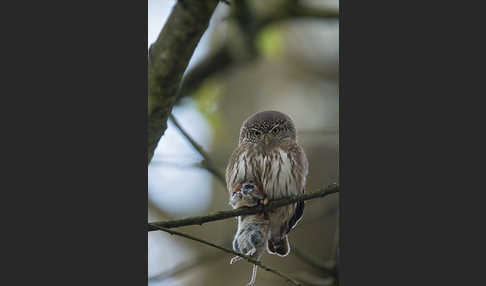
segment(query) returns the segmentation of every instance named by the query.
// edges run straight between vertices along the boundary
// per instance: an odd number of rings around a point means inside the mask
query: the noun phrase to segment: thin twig
[[[202,146],[197,143],[184,129],[177,120],[171,113],[169,117],[175,126],[189,142],[198,153],[203,157],[203,161],[201,163],[204,168],[212,174],[222,183],[224,188],[226,188],[226,184],[225,179],[221,172],[216,168],[209,156],[204,150]]]
[[[165,228],[164,227],[156,226],[157,229],[164,231],[173,235],[177,235],[209,246],[216,248],[223,251],[243,258],[249,262],[256,265],[265,270],[273,273],[279,276],[295,285],[301,285],[301,284],[288,276],[279,271],[266,266],[248,256],[238,253],[232,250],[212,243],[198,238],[193,236]]]
[[[155,231],[161,227],[170,228],[192,225],[201,225],[207,222],[216,221],[239,216],[260,213],[272,210],[276,208],[291,204],[300,201],[304,201],[322,197],[339,192],[339,186],[334,184],[324,189],[300,195],[292,196],[270,201],[267,205],[260,205],[249,208],[242,208],[226,211],[220,211],[209,215],[193,217],[177,220],[165,221],[148,223],[148,231]]]

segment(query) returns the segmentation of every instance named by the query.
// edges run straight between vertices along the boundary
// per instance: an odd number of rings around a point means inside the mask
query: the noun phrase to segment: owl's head
[[[287,115],[278,111],[263,111],[254,114],[244,121],[240,131],[239,144],[248,142],[253,143],[261,143],[267,145],[272,145],[276,143],[279,143],[284,140],[296,140],[296,130],[292,119]]]

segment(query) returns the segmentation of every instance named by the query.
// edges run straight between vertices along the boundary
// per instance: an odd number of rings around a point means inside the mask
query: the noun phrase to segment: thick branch
[[[260,213],[272,210],[276,208],[291,204],[300,201],[304,201],[322,197],[339,192],[339,185],[331,185],[330,187],[309,193],[279,199],[271,201],[265,206],[261,205],[249,208],[241,208],[233,210],[224,211],[220,211],[210,215],[193,217],[177,220],[165,221],[148,223],[148,231],[153,231],[157,230],[161,227],[167,228],[171,228],[192,225],[201,225],[207,222],[216,221],[239,216]]]
[[[258,54],[258,50],[255,43],[257,34],[258,33],[257,24],[255,17],[255,14],[251,6],[247,0],[233,0],[235,11],[234,16],[239,28],[241,32],[242,40],[243,38],[242,44],[245,45],[245,51],[248,55],[248,60],[254,59]]]
[[[184,5],[179,0],[174,7],[156,42],[152,44],[149,50],[148,77],[148,153],[147,164],[151,161],[154,151],[159,140],[164,133],[167,127],[167,119],[177,99],[177,91],[183,74],[201,37],[208,27],[210,18],[218,3],[218,0],[184,0]]]
[[[177,235],[209,246],[219,249],[223,251],[243,258],[249,262],[256,265],[265,270],[273,273],[279,276],[295,285],[302,285],[296,281],[288,276],[277,270],[268,267],[253,259],[248,256],[238,253],[232,250],[212,243],[187,234],[182,233],[162,227],[157,226],[156,228],[162,231],[164,231],[173,235]]]

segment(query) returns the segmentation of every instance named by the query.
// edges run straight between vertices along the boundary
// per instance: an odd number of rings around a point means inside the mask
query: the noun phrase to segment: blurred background
[[[230,0],[231,5],[220,3],[186,70],[181,97],[172,113],[188,134],[206,150],[218,170],[223,173],[229,156],[237,144],[241,124],[250,114],[268,109],[281,111],[291,116],[297,127],[299,143],[303,146],[309,160],[309,173],[306,190],[308,192],[339,181],[338,152],[339,113],[338,86],[339,26],[337,17],[326,16],[326,12],[337,14],[338,0],[298,1],[304,9],[287,13],[289,0],[246,1],[247,12],[243,13],[237,11],[241,1]],[[201,165],[202,157],[191,145],[170,120],[168,128],[160,141],[148,170],[148,222],[206,214],[221,210],[229,210],[228,195],[224,185]],[[250,278],[252,264],[245,262],[229,265],[231,255],[201,244],[159,231],[148,232],[148,269],[149,285],[246,285]],[[303,219],[290,234],[291,254],[284,258],[267,254],[263,256],[262,263],[291,275],[306,285],[337,285],[335,279],[321,268],[333,268],[338,240],[338,195],[331,195],[324,198],[307,201]],[[237,226],[236,219],[228,219],[197,226],[182,227],[178,230],[229,248]],[[156,39],[177,0],[148,0],[148,41],[149,47]],[[280,277],[260,269],[257,276],[256,285],[286,285]]]

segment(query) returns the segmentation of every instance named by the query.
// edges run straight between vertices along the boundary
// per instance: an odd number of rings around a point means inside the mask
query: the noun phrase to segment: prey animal
[[[230,204],[235,208],[251,206],[270,200],[303,193],[308,172],[308,162],[302,147],[298,144],[295,125],[289,116],[278,111],[262,111],[254,114],[244,121],[241,127],[238,145],[232,154],[226,169],[226,181],[230,197]],[[302,217],[304,208],[304,202],[297,203],[275,209],[267,213],[244,217],[238,219],[238,231],[234,239],[239,243],[245,240],[242,230],[250,229],[250,225],[261,225],[257,232],[263,233],[264,242],[262,250],[266,248],[267,252],[281,256],[289,255],[290,247],[287,235]],[[257,255],[260,244],[254,248]]]
[[[267,245],[269,227],[269,221],[266,214],[256,214],[254,215],[247,215],[238,217],[238,228],[233,241],[233,250],[239,253],[249,256],[255,260],[259,261],[263,254]],[[230,199],[230,203],[234,208],[249,207],[255,206],[261,203],[265,203],[266,199],[264,193],[252,182],[235,185],[234,187],[234,191]],[[247,285],[249,286],[254,285],[256,279],[256,275],[258,267],[257,265],[253,265],[251,280]],[[236,256],[231,259],[230,264],[232,264],[242,259],[240,256]]]

